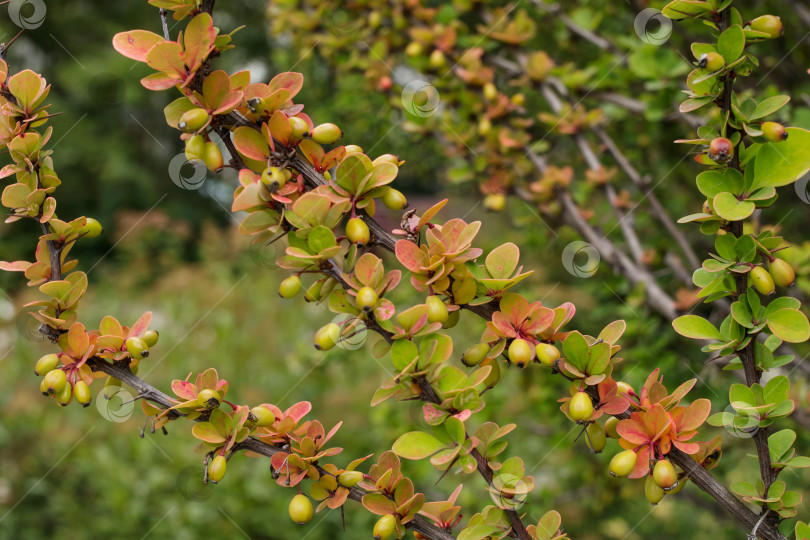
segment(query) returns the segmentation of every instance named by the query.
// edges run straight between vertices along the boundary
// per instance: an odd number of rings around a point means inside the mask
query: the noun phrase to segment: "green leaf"
[[[498,527],[492,525],[482,524],[479,524],[470,526],[462,530],[457,536],[457,540],[482,540],[491,536],[491,535],[500,531]]]
[[[492,250],[486,258],[485,263],[487,270],[492,278],[503,279],[511,277],[517,266],[520,254],[519,248],[514,243],[506,243]]]
[[[722,339],[720,332],[707,320],[699,316],[693,315],[684,315],[674,320],[672,324],[676,332],[683,336],[695,339]]]
[[[757,402],[752,389],[746,385],[737,383],[731,385],[729,392],[729,399],[731,403],[736,409],[746,405],[753,405]],[[734,404],[741,404],[738,406]]]
[[[754,183],[756,188],[766,186],[779,187],[793,183],[810,170],[810,154],[807,150],[810,146],[810,131],[798,128],[787,128],[788,139],[781,142],[763,144],[757,155],[755,163],[755,179]]]
[[[790,459],[785,463],[787,467],[800,468],[806,468],[810,467],[810,457],[799,456]]]
[[[742,301],[737,301],[731,304],[731,313],[735,321],[739,324],[747,328],[753,328],[752,316],[746,305]]]
[[[426,458],[446,447],[446,445],[430,434],[423,432],[415,431],[404,434],[398,438],[392,447],[393,452],[404,459],[417,460]]]
[[[588,345],[584,337],[579,332],[575,331],[568,335],[562,345],[562,350],[565,361],[575,367],[580,371],[584,370],[589,358]]]
[[[763,390],[763,398],[765,404],[777,404],[789,399],[790,387],[790,383],[788,377],[784,375],[779,375],[768,381]]]
[[[742,55],[745,45],[745,35],[742,28],[738,24],[730,27],[721,34],[718,39],[718,51],[724,58],[727,64],[734,62]]]
[[[754,485],[748,482],[735,482],[731,484],[731,490],[739,495],[746,497],[757,497],[760,495]]]
[[[768,437],[768,443],[770,455],[773,462],[780,462],[782,457],[791,449],[796,439],[796,433],[789,429],[785,429],[778,432],[774,433]]]
[[[750,117],[750,120],[755,120],[769,115],[779,110],[789,102],[791,98],[786,95],[780,95],[778,96],[774,96],[766,99],[757,105],[756,109]]]
[[[714,209],[716,214],[722,218],[729,221],[740,221],[748,218],[755,211],[756,207],[754,203],[747,201],[739,201],[732,193],[724,192],[717,195],[713,200]]]
[[[733,171],[738,174],[729,173],[723,174],[721,172],[713,170],[702,172],[696,179],[697,186],[700,192],[708,198],[712,199],[717,195],[724,192],[730,192],[733,194],[741,194],[744,188],[744,183],[742,177],[739,172],[733,169],[728,169],[728,171]]]
[[[800,343],[810,339],[810,323],[805,315],[801,312],[795,309],[781,309],[768,315],[767,324],[772,333],[784,341],[791,343]]]
[[[392,346],[391,353],[392,362],[395,369],[402,371],[409,365],[419,356],[419,352],[416,346],[412,341],[405,339],[395,340]]]
[[[464,442],[466,438],[466,432],[463,423],[457,417],[450,416],[445,421],[445,427],[451,439],[460,444]]]
[[[336,240],[332,231],[324,226],[320,225],[314,228],[313,228],[309,235],[307,240],[309,249],[315,254],[317,254],[328,248],[336,246]]]

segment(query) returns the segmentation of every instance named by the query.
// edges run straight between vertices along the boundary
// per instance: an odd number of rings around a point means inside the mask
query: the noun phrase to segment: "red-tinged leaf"
[[[692,455],[697,454],[700,450],[700,445],[696,443],[684,442],[673,440],[672,444],[680,450],[688,454]]]
[[[681,384],[672,394],[662,401],[662,405],[666,407],[677,405],[684,396],[693,388],[697,381],[697,379],[692,379]]]
[[[444,199],[433,206],[429,209],[421,216],[417,227],[415,228],[418,230],[420,229],[434,217],[447,203],[449,199]]]
[[[113,45],[116,51],[128,58],[146,63],[147,54],[155,44],[164,42],[163,38],[157,34],[144,30],[130,30],[132,31],[123,32],[116,34],[113,39]]]
[[[322,439],[318,441],[320,446],[322,446],[334,436],[341,427],[343,422],[341,421],[336,424]]]
[[[309,139],[304,139],[299,144],[299,149],[310,163],[317,168],[327,169],[325,167],[320,167],[323,161],[325,155],[322,147],[317,143]]]
[[[197,438],[212,444],[219,444],[224,443],[226,439],[217,429],[214,425],[209,422],[201,422],[194,425],[192,429],[192,434]]]
[[[362,503],[365,508],[372,513],[378,515],[387,515],[396,512],[396,504],[384,495],[379,493],[370,493],[363,496]]]
[[[659,439],[668,432],[671,425],[670,417],[661,405],[656,403],[653,407],[643,414],[643,420],[647,433],[652,436],[654,441]]]
[[[349,490],[341,487],[336,492],[332,497],[326,500],[326,504],[330,509],[334,509],[338,508],[343,505],[346,501],[349,494]]]
[[[223,98],[231,92],[231,80],[225,71],[221,70],[217,70],[210,73],[203,82],[202,89],[203,96],[210,109],[212,110],[218,107]]]
[[[244,92],[236,90],[238,91],[232,91],[224,96],[217,105],[217,107],[212,113],[216,115],[221,115],[230,112],[240,106],[244,99]]]
[[[178,43],[167,41],[153,46],[148,53],[146,61],[149,66],[158,71],[174,76],[178,76],[182,78],[185,74],[185,66],[183,52],[181,47]]]
[[[688,431],[695,430],[701,426],[709,415],[711,411],[711,403],[708,399],[702,398],[690,404],[684,411],[681,419],[677,427],[679,431]]]
[[[200,389],[206,389],[204,388],[214,389],[219,381],[217,370],[214,368],[209,368],[202,373],[198,375],[196,382],[196,386]]]
[[[294,97],[299,92],[303,85],[304,79],[303,75],[301,73],[293,72],[284,72],[276,75],[268,84],[268,86],[272,92],[280,89],[284,89],[288,90],[290,94],[288,99]]]
[[[303,401],[295,404],[290,407],[284,412],[283,417],[291,417],[296,423],[307,414],[311,411],[312,407],[311,403],[307,401]]]
[[[198,391],[195,385],[189,382],[185,381],[178,380],[174,380],[171,385],[173,391],[177,396],[189,401],[197,399]]]
[[[600,406],[599,410],[606,414],[616,415],[620,414],[624,412],[629,408],[630,404],[628,400],[622,397],[616,397],[613,398],[604,404]]]
[[[623,419],[617,425],[617,432],[622,438],[635,445],[639,445],[647,443],[650,441],[650,437],[644,425],[634,419]]]
[[[286,146],[289,146],[292,139],[292,130],[287,115],[279,110],[275,110],[268,122],[263,127],[263,132],[267,138],[267,133],[265,133],[265,126],[266,126],[273,138]]]
[[[217,430],[221,434],[226,437],[230,435],[233,429],[233,422],[230,416],[218,408],[211,411],[209,421]]]
[[[396,312],[396,308],[394,304],[389,300],[385,298],[380,299],[378,304],[374,311],[375,317],[379,320],[387,320],[394,316]]]
[[[160,73],[155,73],[141,79],[141,83],[146,89],[154,91],[160,91],[170,89],[183,81],[178,77],[159,72]]]
[[[0,270],[18,272],[24,272],[33,264],[26,261],[8,262],[4,261],[0,261]]]
[[[269,156],[269,148],[267,142],[261,133],[252,128],[245,126],[240,126],[234,130],[232,137],[234,145],[239,153],[246,158],[258,161],[266,161]]]
[[[231,210],[233,212],[243,211],[254,207],[266,205],[264,200],[260,196],[261,188],[258,183],[254,183],[244,188],[234,199]]]
[[[216,36],[212,18],[208,13],[202,12],[195,16],[187,25],[183,39],[185,48],[186,64],[193,73],[198,69],[211,50]]]
[[[376,285],[374,277],[375,278],[382,266],[382,262],[376,255],[367,252],[360,257],[355,265],[354,274],[356,278],[361,284],[373,287]]]
[[[129,331],[128,336],[142,337],[143,335],[148,329],[153,317],[153,313],[150,310],[141,316],[132,326]]]
[[[642,446],[637,453],[637,459],[635,467],[627,477],[628,478],[633,479],[642,478],[648,474],[650,465],[649,462],[651,454],[649,445]]]
[[[82,356],[88,349],[90,345],[89,337],[83,324],[79,323],[74,323],[71,327],[68,333],[68,343],[70,348],[76,357]]]
[[[47,223],[53,216],[55,212],[56,208],[56,200],[52,197],[47,197],[44,202],[41,209],[42,216],[40,218],[40,223]]]
[[[510,278],[514,272],[519,260],[520,254],[519,248],[514,243],[505,243],[490,252],[485,261],[485,265],[491,277],[498,279],[502,279]]]
[[[111,316],[105,316],[100,323],[99,328],[101,335],[110,336],[123,337],[124,335],[123,327],[117,319]]]
[[[412,242],[405,240],[399,240],[395,246],[395,251],[398,261],[409,270],[415,273],[420,273],[422,270],[422,266],[425,256],[421,249]]]

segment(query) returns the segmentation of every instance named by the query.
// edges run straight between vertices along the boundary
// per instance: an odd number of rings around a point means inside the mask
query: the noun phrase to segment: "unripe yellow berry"
[[[207,410],[212,410],[217,408],[220,406],[222,397],[218,391],[206,388],[199,392],[197,398],[197,404],[198,406]]]
[[[635,451],[630,449],[617,453],[612,459],[609,466],[609,471],[613,476],[622,477],[627,476],[635,467],[637,459],[637,455]]]
[[[283,298],[293,298],[298,294],[302,287],[302,281],[298,275],[292,275],[282,281],[279,287],[279,295]]]
[[[357,307],[366,312],[371,311],[376,307],[379,300],[379,297],[377,293],[372,287],[364,286],[357,292],[356,301]]]
[[[323,145],[328,145],[337,142],[343,135],[342,130],[336,125],[332,123],[325,123],[314,127],[311,134],[311,138],[316,142]]]
[[[362,218],[358,217],[350,218],[346,225],[346,236],[351,243],[362,245],[367,245],[370,241],[370,231],[368,226]]]
[[[227,468],[227,461],[223,455],[217,455],[209,462],[208,469],[208,479],[216,483],[220,482],[225,476]]]
[[[90,387],[84,381],[80,379],[74,385],[73,391],[76,399],[84,408],[90,405],[92,398],[92,393]]]
[[[297,494],[292,499],[289,506],[289,516],[293,522],[299,525],[303,525],[307,523],[312,519],[314,512],[313,506],[309,498],[302,494]]]
[[[187,111],[181,116],[178,124],[178,128],[183,131],[190,132],[195,132],[199,130],[207,124],[209,119],[209,114],[205,109],[199,108],[195,108]]]
[[[761,266],[755,266],[749,274],[750,276],[750,280],[754,288],[763,295],[771,295],[775,290],[775,282],[767,270]]]
[[[396,531],[396,519],[392,514],[388,514],[381,517],[376,523],[373,529],[374,540],[389,540],[393,538]]]
[[[340,327],[335,323],[330,323],[317,330],[315,337],[315,348],[322,351],[327,351],[333,348],[338,342],[340,338]]]
[[[52,369],[51,371],[47,372],[42,381],[40,388],[44,396],[58,394],[63,391],[63,390],[67,384],[67,380],[65,372],[60,369]]]
[[[431,295],[425,300],[428,307],[428,323],[435,323],[437,322],[443,325],[447,322],[449,314],[448,311],[447,306],[442,299],[435,295]]]
[[[60,362],[59,356],[56,354],[47,354],[39,359],[36,364],[35,369],[35,373],[40,376],[42,376],[53,370],[57,368]]]
[[[516,338],[510,343],[507,354],[508,354],[509,360],[519,368],[524,368],[532,359],[532,347],[529,342],[521,338]]]
[[[769,272],[774,281],[775,285],[782,287],[789,287],[795,282],[796,276],[794,269],[789,263],[781,259],[776,258],[770,263]]]
[[[469,347],[464,353],[462,357],[462,363],[467,366],[470,367],[480,364],[484,360],[491,349],[488,343],[478,343]]]
[[[578,391],[572,398],[569,404],[568,413],[572,420],[579,422],[589,420],[593,413],[593,404],[590,396],[585,391]]]
[[[554,345],[541,342],[536,345],[535,349],[537,360],[542,364],[546,366],[552,367],[556,360],[560,359],[560,351]]]

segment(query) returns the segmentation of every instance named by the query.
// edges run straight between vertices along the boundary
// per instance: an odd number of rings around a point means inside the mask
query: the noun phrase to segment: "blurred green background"
[[[99,4],[83,0],[48,4],[44,25],[21,36],[7,54],[11,70],[34,68],[52,83],[53,142],[55,165],[65,185],[58,192],[61,216],[95,216],[106,226],[105,236],[78,244],[74,252],[92,282],[81,319],[90,327],[111,313],[127,325],[151,309],[162,340],[140,370],[144,379],[166,391],[170,380],[213,366],[231,383],[231,397],[245,403],[272,402],[283,408],[303,399],[313,402],[312,416],[328,427],[345,422],[334,443],[345,448],[340,462],[387,449],[399,434],[420,425],[418,405],[390,402],[369,410],[370,397],[386,374],[369,349],[317,353],[311,345],[312,333],[332,315],[302,300],[281,301],[275,291],[283,275],[272,267],[281,247],[258,249],[236,233],[229,211],[234,176],[209,174],[198,190],[182,189],[170,180],[167,164],[183,147],[161,115],[170,93],[147,92],[138,82],[148,71],[115,53],[109,44],[114,33],[136,27],[160,32],[156,10],[144,2]],[[201,486],[202,466],[187,424],[169,425],[169,435],[138,436],[144,418],[138,407],[118,411],[120,423],[107,420],[96,407],[62,409],[39,395],[32,365],[52,348],[38,340],[22,305],[37,298],[17,275],[1,274],[0,284],[0,538],[213,538],[289,539],[370,538],[372,517],[352,503],[346,505],[346,533],[338,511],[319,514],[307,528],[294,527],[285,514],[291,492],[271,481],[267,460],[235,458],[221,486]],[[508,239],[521,246],[525,266],[538,269],[519,291],[552,306],[568,300],[578,305],[574,326],[592,334],[617,317],[627,319],[621,377],[639,386],[653,367],[661,367],[670,386],[698,376],[696,395],[713,399],[715,412],[727,406],[729,375],[706,366],[704,354],[675,336],[668,323],[648,311],[640,297],[604,263],[593,279],[574,278],[561,267],[560,251],[577,236],[563,228],[555,238],[527,206],[512,200],[507,212],[487,216],[480,207],[478,190],[446,183],[447,167],[439,141],[402,131],[399,114],[358,75],[336,78],[328,58],[300,54],[287,39],[271,39],[263,0],[217,5],[216,23],[226,31],[244,22],[249,25],[235,36],[238,47],[221,60],[225,69],[250,68],[258,80],[292,68],[304,72],[308,82],[297,99],[316,120],[339,122],[349,140],[377,153],[394,152],[407,162],[397,181],[419,209],[449,195],[453,201],[442,215],[486,220],[477,242],[487,250]],[[641,483],[610,479],[605,470],[616,443],[610,442],[604,456],[592,457],[554,401],[567,390],[563,380],[538,369],[507,371],[501,384],[487,396],[488,410],[474,421],[517,422],[508,453],[522,456],[537,485],[524,509],[535,522],[549,507],[562,512],[564,529],[577,539],[740,538],[742,532],[733,520],[693,486],[654,508],[646,504]],[[673,122],[627,118],[618,113],[611,133],[655,174],[671,168],[682,155],[668,143],[684,129]],[[466,484],[460,500],[468,518],[489,499],[480,477],[446,478],[434,485],[437,475],[427,463],[408,463],[404,468],[430,500],[445,498],[460,481]],[[792,118],[795,125],[810,126],[806,102],[807,76],[776,62],[801,40],[800,29],[767,53],[764,64],[774,66],[773,81],[798,99]],[[718,475],[726,484],[758,475],[751,442],[726,435]],[[672,215],[684,215],[694,203],[693,168],[688,162],[677,169],[663,188]],[[29,223],[0,226],[0,260],[28,259],[37,232]],[[789,196],[769,215],[782,217],[788,239],[807,222],[808,205]],[[452,332],[460,347],[478,339],[484,323],[469,314]],[[3,17],[0,41],[8,41],[18,29]],[[807,408],[807,383],[797,382],[800,407]],[[807,485],[810,474],[785,477],[795,487]],[[603,10],[605,2],[582,2],[580,10]],[[402,287],[392,299],[397,303],[414,302]],[[566,60],[587,65],[588,48]],[[791,57],[807,66],[806,45]],[[797,448],[808,454],[807,432],[801,433]],[[676,33],[673,44],[683,50],[687,37]],[[722,431],[707,427],[706,439]]]

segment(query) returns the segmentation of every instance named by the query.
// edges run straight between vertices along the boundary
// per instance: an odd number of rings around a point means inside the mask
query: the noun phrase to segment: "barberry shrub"
[[[452,70],[454,83],[474,88],[487,112],[476,125],[493,179],[483,187],[488,208],[501,209],[507,195],[524,193],[512,175],[498,172],[515,152],[538,174],[525,200],[564,212],[584,238],[599,245],[629,278],[647,287],[647,300],[684,337],[705,341],[704,351],[730,358],[728,368],[743,370],[745,383],[729,384],[729,408],[712,416],[710,400],[689,398],[696,379],[667,385],[656,367],[636,389],[620,379],[623,320],[612,321],[594,336],[574,329],[575,305],[549,306],[516,292],[532,272],[520,264],[520,248],[509,241],[486,253],[474,244],[482,223],[443,216],[446,200],[424,210],[408,209],[404,195],[393,186],[403,162],[393,153],[371,158],[356,144],[342,145],[343,129],[330,122],[316,123],[295,100],[305,81],[299,72],[278,73],[268,82],[252,82],[250,73],[216,70],[216,58],[234,47],[237,38],[214,25],[212,1],[150,0],[163,18],[164,35],[138,29],[121,32],[112,39],[115,51],[152,69],[141,82],[146,90],[175,93],[164,115],[184,143],[186,159],[213,172],[234,168],[238,177],[231,210],[243,217],[238,230],[260,245],[282,240],[286,246],[276,264],[290,274],[278,287],[281,298],[305,297],[338,315],[333,322],[312,331],[314,348],[326,352],[363,332],[376,335],[367,352],[386,364],[390,375],[370,398],[372,407],[388,400],[420,402],[424,428],[403,433],[374,456],[342,457],[338,429],[309,418],[313,404],[243,403],[215,367],[170,382],[171,395],[137,377],[138,368],[161,351],[149,311],[127,326],[110,314],[92,329],[82,322],[80,307],[89,279],[69,253],[77,242],[103,233],[99,222],[89,217],[59,218],[54,194],[61,183],[52,157],[46,78],[28,68],[13,72],[0,60],[0,138],[12,161],[0,171],[10,181],[1,194],[11,222],[33,219],[42,231],[31,261],[1,262],[2,270],[21,272],[42,295],[33,314],[56,351],[34,361],[41,393],[63,406],[104,398],[124,384],[134,390],[153,433],[176,426],[191,432],[205,455],[200,473],[207,483],[227,482],[228,461],[242,455],[268,458],[277,486],[291,489],[289,518],[303,526],[320,510],[342,508],[350,498],[379,518],[370,534],[379,539],[403,538],[407,531],[432,540],[500,538],[566,539],[560,512],[546,507],[531,520],[524,507],[536,485],[522,458],[507,451],[514,425],[476,421],[504,369],[538,370],[570,381],[559,407],[595,454],[612,445],[604,467],[611,475],[637,481],[653,505],[693,484],[709,494],[754,537],[781,539],[793,527],[797,538],[808,538],[808,525],[794,519],[803,495],[783,471],[810,466],[794,447],[796,432],[773,425],[794,411],[789,377],[777,370],[794,360],[781,346],[810,340],[810,325],[796,297],[772,295],[795,282],[795,269],[777,255],[788,244],[771,230],[749,225],[754,213],[766,215],[780,188],[798,182],[810,169],[810,132],[769,119],[790,101],[788,96],[757,97],[734,87],[758,68],[755,50],[782,36],[782,20],[772,15],[745,18],[729,0],[676,0],[663,7],[662,18],[705,23],[704,42],[693,43],[694,68],[687,76],[682,112],[717,110],[690,136],[677,142],[696,146],[697,187],[706,204],[679,222],[697,224],[715,247],[691,277],[699,297],[725,311],[716,323],[696,314],[683,314],[637,256],[629,257],[596,234],[567,189],[573,170],[549,166],[533,144],[531,123],[522,122],[524,93],[508,96],[494,84],[497,68],[544,96],[552,110],[537,117],[577,143],[589,168],[588,177],[613,204],[618,194],[583,133],[593,129],[630,177],[633,171],[599,125],[599,113],[567,105],[566,86],[551,79],[553,63],[545,53],[524,54],[515,48],[537,30],[527,10],[496,10],[484,32],[507,47],[487,49],[456,37],[471,6],[454,3],[455,24],[431,22],[449,14],[417,2],[389,3],[373,12],[375,20],[388,16],[415,35],[404,53],[418,58],[429,45],[425,68]],[[481,475],[493,504],[464,510],[458,503],[461,485],[442,500],[428,500],[408,476],[409,461],[426,460],[441,474]],[[704,428],[708,424],[751,431],[761,475],[725,487],[710,474],[722,455],[720,438]],[[457,344],[447,331],[468,316],[482,318],[486,326],[477,343]],[[374,219],[380,211],[401,214],[400,227],[389,231]],[[410,289],[415,305],[394,304],[392,290]],[[173,40],[166,20],[169,12],[182,28]],[[395,81],[379,78],[379,89],[388,91]],[[632,253],[635,234],[623,228]]]

